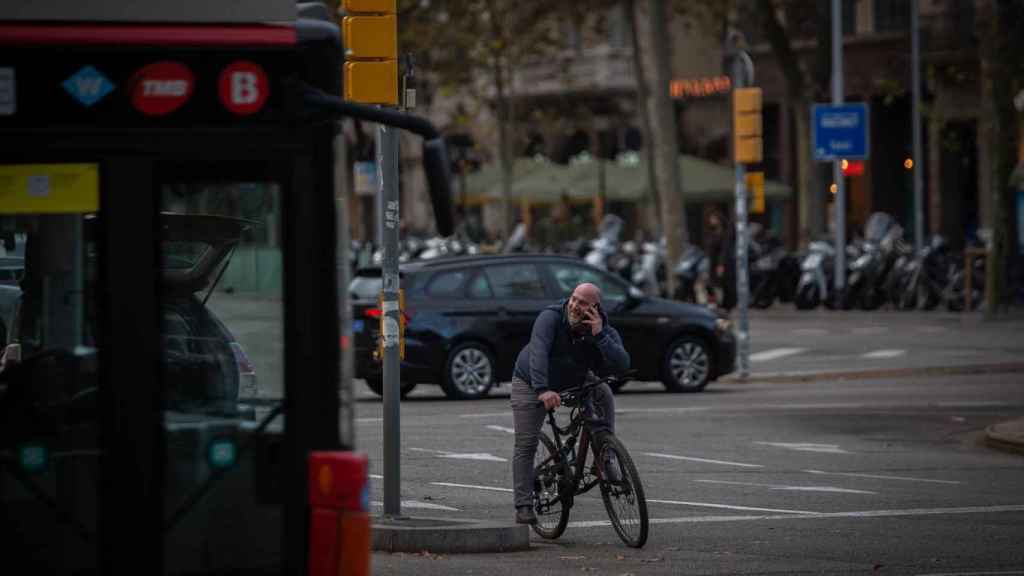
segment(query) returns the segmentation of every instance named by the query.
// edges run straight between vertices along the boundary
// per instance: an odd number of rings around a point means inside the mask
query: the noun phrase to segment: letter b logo
[[[221,102],[231,112],[238,115],[248,115],[259,111],[264,105],[269,94],[269,83],[265,72],[259,65],[246,61],[236,61],[229,65],[221,72],[219,80],[219,91]]]

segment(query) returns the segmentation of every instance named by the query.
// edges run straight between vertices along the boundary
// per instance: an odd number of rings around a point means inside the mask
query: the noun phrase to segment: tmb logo
[[[259,65],[246,61],[236,61],[227,66],[221,73],[219,79],[219,93],[222,104],[230,111],[238,115],[250,115],[260,110],[268,98],[270,89],[267,75]]]
[[[193,93],[195,83],[193,75],[189,68],[177,62],[164,61],[147,65],[134,75],[132,81],[131,101],[134,107],[144,114],[152,116],[163,116],[176,110],[186,103]]]

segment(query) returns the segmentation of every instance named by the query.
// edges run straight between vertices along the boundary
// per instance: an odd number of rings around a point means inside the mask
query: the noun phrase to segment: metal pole
[[[845,186],[842,170],[842,159],[835,159],[833,163],[833,177],[836,187],[835,212],[835,287],[837,296],[844,289],[846,281],[846,205]],[[834,105],[840,105],[844,103],[843,69],[842,51],[843,49],[841,0],[832,0],[832,99]]]
[[[913,148],[912,158],[913,166],[914,198],[915,240],[915,248],[918,252],[923,248],[924,238],[923,176],[922,132],[920,106],[921,102],[920,53],[919,22],[918,0],[911,0],[910,4],[911,14],[912,56],[912,114]]]
[[[735,162],[735,192],[736,202],[735,211],[736,215],[735,230],[736,244],[735,249],[736,261],[737,303],[739,319],[738,334],[738,368],[740,379],[746,379],[749,375],[749,324],[748,317],[749,295],[748,260],[748,193],[745,180],[746,168],[741,162]],[[753,83],[753,65],[748,54],[738,49],[733,64],[734,91]]]
[[[399,284],[398,254],[399,240],[398,151],[398,129],[382,126],[378,130],[378,144],[377,155],[381,185],[380,192],[382,212],[380,219],[383,251],[382,268],[382,287],[383,389],[384,410],[383,414],[384,484],[383,499],[385,516],[400,517],[400,411]]]

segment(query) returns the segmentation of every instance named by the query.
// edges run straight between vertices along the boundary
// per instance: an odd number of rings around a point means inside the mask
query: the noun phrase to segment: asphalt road
[[[718,383],[697,395],[672,395],[651,384],[632,384],[617,396],[617,426],[643,477],[652,517],[651,536],[644,550],[626,549],[609,526],[599,495],[578,499],[566,534],[553,543],[533,537],[530,551],[504,554],[449,555],[374,553],[374,574],[486,574],[490,576],[505,574],[811,574],[1024,575],[1024,458],[985,447],[979,440],[986,425],[1024,414],[1024,388],[1019,374],[793,383]],[[403,513],[410,516],[511,520],[511,415],[506,394],[478,402],[447,402],[435,387],[425,387],[403,403],[401,468]],[[371,456],[371,501],[379,514],[382,495],[382,405],[367,393],[357,404],[357,445]]]

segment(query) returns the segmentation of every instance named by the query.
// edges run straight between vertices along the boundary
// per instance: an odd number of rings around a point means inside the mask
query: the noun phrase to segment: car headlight
[[[731,333],[732,329],[732,324],[730,320],[723,318],[717,318],[715,325],[716,332],[719,334],[726,334]]]

